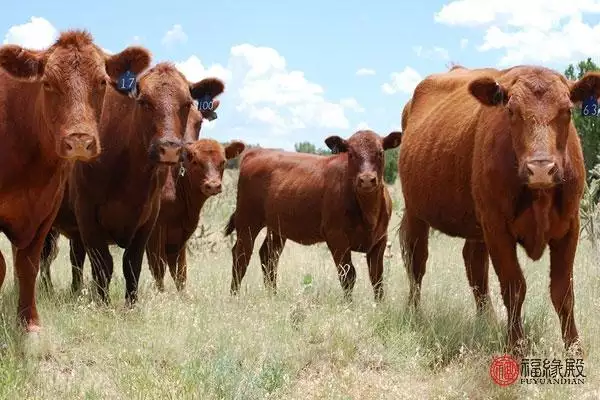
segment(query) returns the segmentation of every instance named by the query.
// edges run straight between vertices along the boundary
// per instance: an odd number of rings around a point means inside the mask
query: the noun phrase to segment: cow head
[[[333,153],[347,153],[348,167],[348,176],[353,182],[355,189],[358,193],[370,193],[382,186],[383,182],[384,160],[384,151],[390,149],[394,148],[400,145],[402,132],[396,131],[392,132],[383,138],[374,132],[369,130],[362,130],[355,133],[347,140],[337,136],[330,136],[325,141],[326,145],[331,149]]]
[[[128,69],[135,73],[142,72],[150,64],[151,56],[148,51],[140,47],[129,47],[117,54],[107,55],[94,43],[91,35],[85,31],[68,31],[62,33],[54,44],[46,50],[40,51],[25,49],[16,45],[7,45],[0,47],[0,67],[13,77],[39,86],[39,108],[44,123],[55,138],[57,152],[60,157],[71,159],[88,160],[97,156],[101,150],[99,141],[98,128],[107,84],[116,85],[120,76]]]
[[[577,134],[570,114],[573,106],[593,94],[597,97],[600,93],[600,74],[592,73],[575,82],[568,82],[562,75],[544,68],[523,67],[514,69],[508,74],[505,82],[500,83],[489,77],[481,77],[474,80],[469,84],[469,91],[480,103],[490,107],[498,107],[502,109],[506,133],[510,135],[517,162],[518,174],[522,181],[532,189],[550,188],[562,182],[564,177],[565,157],[568,136]]]
[[[245,148],[244,142],[234,141],[225,147],[216,141],[211,139],[200,139],[186,146],[186,152],[185,163],[190,175],[196,184],[200,186],[202,193],[207,197],[220,193],[223,173],[225,168],[226,161],[239,155]]]
[[[143,133],[143,140],[148,149],[150,160],[154,163],[166,165],[174,165],[180,161],[184,140],[189,141],[196,137],[187,138],[191,129],[188,125],[188,119],[192,107],[196,107],[196,100],[208,97],[213,98],[223,92],[224,88],[223,82],[215,78],[207,78],[191,85],[172,63],[159,63],[144,74],[138,81],[134,96],[136,100],[135,114],[139,117],[144,127]],[[213,100],[212,110],[218,107],[218,100]],[[199,130],[201,119],[195,123]],[[203,118],[204,113],[199,112]]]

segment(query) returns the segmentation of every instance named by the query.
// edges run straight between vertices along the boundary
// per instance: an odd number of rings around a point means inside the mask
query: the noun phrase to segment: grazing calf
[[[279,257],[287,239],[305,245],[326,242],[336,265],[340,282],[346,297],[350,300],[355,280],[356,272],[351,260],[351,251],[366,253],[370,277],[374,292],[375,299],[380,300],[384,292],[382,283],[383,259],[392,204],[388,191],[383,182],[384,151],[398,146],[401,140],[401,132],[393,132],[384,138],[369,130],[355,132],[348,140],[333,135],[324,141],[336,155],[324,156],[264,149],[251,149],[246,151],[241,159],[236,208],[226,228],[226,236],[237,230],[237,240],[232,250],[233,258],[231,292],[236,295],[253,252],[254,240],[263,227],[267,227],[267,234],[259,252],[266,287],[276,290],[276,271]]]
[[[39,320],[35,300],[35,281],[37,276],[42,246],[63,198],[64,186],[75,160],[88,161],[98,157],[101,151],[98,128],[103,112],[105,94],[127,69],[137,73],[142,71],[151,63],[148,50],[133,46],[117,54],[108,56],[94,43],[91,35],[83,30],[62,32],[53,45],[42,51],[29,50],[15,45],[0,46],[0,199],[0,231],[4,232],[12,244],[15,273],[19,287],[18,315],[29,332],[39,331]],[[0,287],[5,275],[5,261],[0,253]]]
[[[115,244],[125,249],[123,257],[123,271],[126,283],[126,302],[131,305],[136,301],[138,283],[145,246],[157,218],[161,201],[172,201],[176,197],[172,171],[180,162],[188,116],[195,99],[213,98],[224,91],[224,83],[216,78],[207,78],[191,85],[173,64],[159,63],[139,77],[135,94],[130,98],[119,97],[115,94],[109,94],[107,111],[102,122],[101,137],[106,146],[105,150],[94,165],[76,165],[68,183],[69,191],[67,199],[54,226],[70,239],[73,274],[73,288],[76,292],[81,288],[83,263],[87,252],[91,262],[93,277],[100,299],[108,303],[108,290],[113,270],[113,261],[108,245]]]
[[[184,162],[185,172],[184,176],[176,177],[176,189],[177,197],[175,201],[162,203],[157,221],[146,247],[146,253],[150,269],[159,291],[164,291],[165,263],[169,266],[170,273],[178,291],[184,289],[187,276],[187,263],[186,256],[187,242],[198,226],[201,209],[208,198],[221,192],[222,178],[226,161],[235,157],[243,151],[245,147],[243,143],[235,141],[224,147],[216,141],[211,139],[201,139],[186,146]]]
[[[578,336],[573,313],[574,303],[572,273],[579,232],[579,203],[583,192],[585,175],[581,146],[571,115],[572,105],[600,92],[600,74],[592,73],[573,83],[554,71],[534,66],[519,66],[505,70],[456,68],[449,72],[428,77],[417,86],[410,102],[403,112],[403,139],[399,164],[399,173],[406,207],[401,224],[401,242],[410,283],[409,304],[418,305],[428,253],[428,232],[431,227],[449,235],[466,239],[462,252],[468,279],[480,313],[489,305],[488,271],[488,254],[498,277],[508,319],[508,345],[520,352],[524,334],[521,319],[521,308],[525,297],[526,283],[517,258],[517,244],[521,245],[531,259],[539,261],[547,245],[550,249],[550,289],[552,302],[560,319],[563,339],[566,346],[577,345]]]

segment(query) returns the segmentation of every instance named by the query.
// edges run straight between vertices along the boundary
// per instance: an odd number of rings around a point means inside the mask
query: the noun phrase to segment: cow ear
[[[198,108],[205,119],[213,120],[217,117],[215,111],[219,106],[221,101],[213,99],[224,92],[225,86],[222,80],[212,77],[210,78],[206,78],[190,85],[190,93],[192,98],[198,101]]]
[[[574,82],[570,81],[570,98],[573,103],[579,103],[583,101],[592,96],[596,98],[600,97],[600,73],[596,72],[588,72],[580,79]]]
[[[130,46],[119,53],[107,56],[106,59],[106,71],[115,86],[122,75],[129,71],[131,73],[135,76],[140,74],[150,66],[152,57],[150,52],[145,48],[138,46]]]
[[[494,106],[505,105],[508,101],[508,94],[506,89],[492,78],[488,77],[483,77],[474,80],[470,83],[468,89],[471,95],[473,96],[481,103],[488,106]]]
[[[225,153],[227,161],[236,157],[243,152],[245,148],[245,144],[239,141],[232,141],[225,149]]]
[[[346,140],[338,136],[331,136],[325,139],[325,143],[327,146],[334,154],[338,153],[347,152],[348,150],[348,145]]]
[[[45,63],[44,52],[25,49],[16,45],[5,45],[0,47],[0,67],[13,77],[19,79],[39,79],[43,76]]]
[[[385,137],[382,141],[384,150],[395,148],[399,146],[401,142],[402,132],[400,131],[393,131]]]

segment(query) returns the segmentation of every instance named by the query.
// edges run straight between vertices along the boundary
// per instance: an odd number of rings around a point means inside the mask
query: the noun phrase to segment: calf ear
[[[587,72],[582,78],[575,82],[571,81],[569,82],[570,86],[570,97],[571,101],[575,103],[579,103],[585,100],[591,96],[593,96],[596,98],[600,97],[600,73],[596,72]]]
[[[129,71],[136,75],[138,75],[150,66],[152,57],[150,52],[145,48],[137,46],[131,46],[116,54],[110,55],[106,57],[106,72],[115,84],[125,72]]]
[[[38,79],[42,77],[44,70],[45,61],[44,58],[44,52],[25,49],[16,45],[5,45],[0,47],[0,67],[16,79]]]
[[[331,136],[325,139],[325,143],[328,147],[334,154],[348,151],[348,144],[346,140],[338,136]]]
[[[386,150],[398,147],[400,145],[401,141],[402,132],[400,131],[393,131],[385,137],[382,141],[384,150]]]
[[[245,144],[239,141],[232,141],[225,149],[225,153],[227,161],[236,157],[243,152],[245,148]]]
[[[506,88],[505,88],[493,79],[489,77],[483,77],[474,80],[469,84],[468,89],[471,95],[475,97],[479,102],[487,106],[494,106],[505,105],[508,101],[508,94]]]

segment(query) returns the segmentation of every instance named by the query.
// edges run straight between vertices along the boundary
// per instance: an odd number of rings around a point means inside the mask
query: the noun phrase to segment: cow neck
[[[381,186],[369,193],[360,193],[355,190],[355,196],[361,213],[361,217],[366,224],[372,229],[374,229],[377,223],[381,211],[383,194],[383,186]]]

